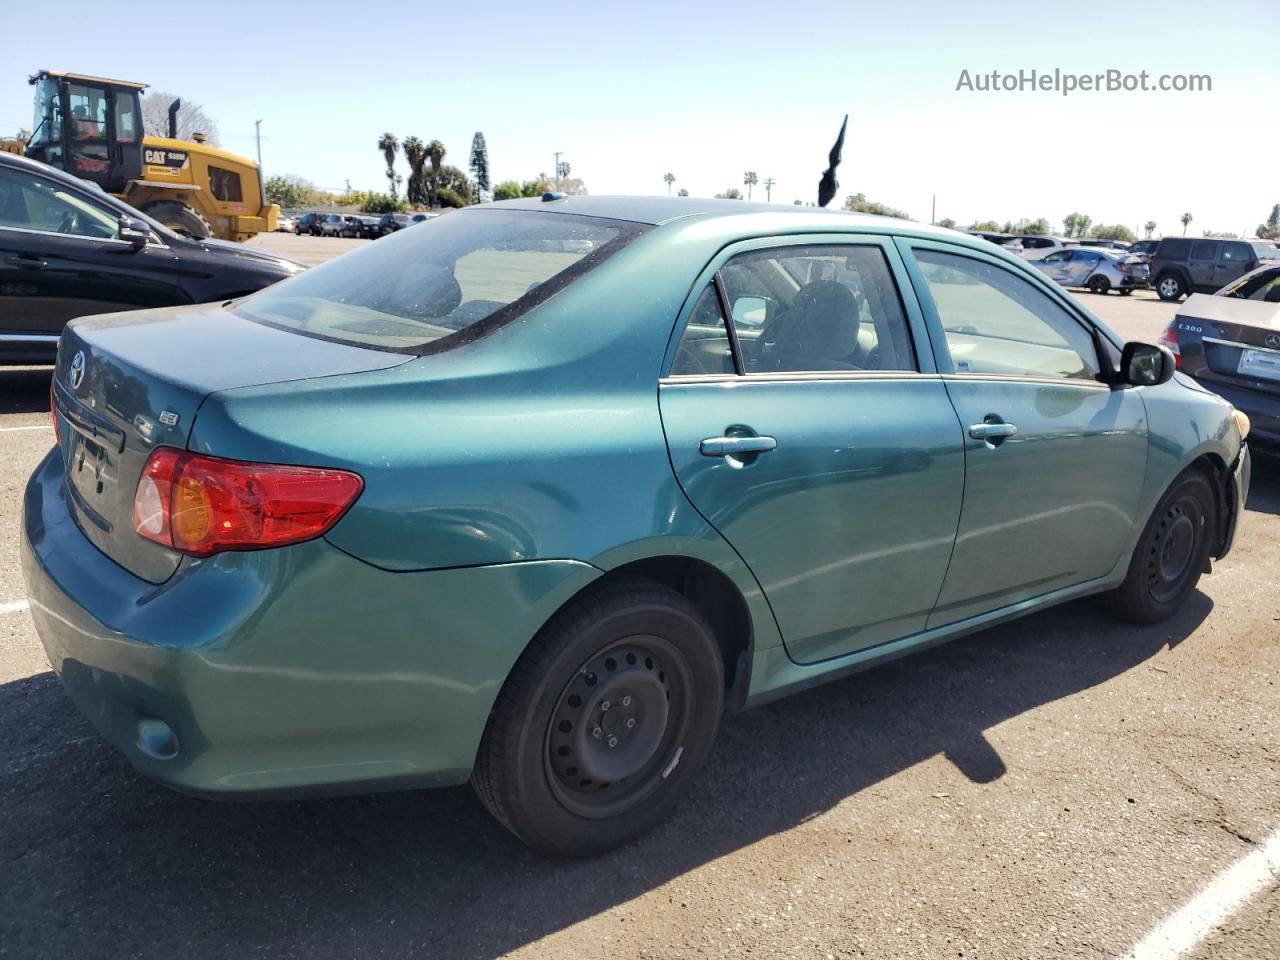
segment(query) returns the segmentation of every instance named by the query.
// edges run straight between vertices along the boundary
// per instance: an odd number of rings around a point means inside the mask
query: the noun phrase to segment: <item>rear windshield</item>
[[[311,336],[372,348],[413,353],[437,352],[489,333],[559,291],[647,229],[644,225],[623,221],[530,211],[483,208],[453,212],[391,235],[233,304],[232,310],[237,316]]]

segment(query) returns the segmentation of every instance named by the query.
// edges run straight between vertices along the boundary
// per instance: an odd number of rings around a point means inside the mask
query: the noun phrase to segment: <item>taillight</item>
[[[1183,363],[1181,355],[1179,342],[1176,331],[1173,325],[1169,325],[1160,335],[1158,339],[1158,343],[1168,348],[1174,356],[1176,369],[1183,370]]]
[[[357,474],[334,469],[243,462],[194,454],[161,446],[153,452],[142,472],[135,494],[133,514],[134,528],[141,536],[185,553],[203,557],[220,551],[267,548],[302,542],[319,536],[332,527],[362,491],[363,481]]]

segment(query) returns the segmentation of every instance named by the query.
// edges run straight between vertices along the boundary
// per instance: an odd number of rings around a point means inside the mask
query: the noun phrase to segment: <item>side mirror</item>
[[[1165,383],[1172,379],[1175,369],[1175,359],[1166,347],[1138,342],[1128,342],[1123,348],[1118,379],[1122,383],[1137,386],[1153,386]]]
[[[735,299],[732,309],[734,325],[752,328],[757,328],[763,326],[767,318],[768,312],[768,302],[765,298],[746,296]]]
[[[118,238],[127,242],[136,250],[144,249],[151,239],[151,230],[146,224],[136,221],[127,215],[121,215],[118,222]]]

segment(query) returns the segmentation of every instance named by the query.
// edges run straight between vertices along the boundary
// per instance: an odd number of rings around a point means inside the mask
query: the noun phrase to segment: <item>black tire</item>
[[[1176,273],[1171,272],[1162,275],[1158,278],[1155,285],[1157,294],[1162,301],[1175,302],[1181,299],[1186,293],[1186,286],[1181,277]]]
[[[1098,276],[1090,277],[1087,284],[1089,291],[1095,294],[1106,295],[1110,289],[1110,283],[1106,277]]]
[[[477,795],[496,819],[537,852],[555,856],[585,856],[601,853],[635,838],[664,819],[691,784],[711,748],[722,712],[724,675],[719,649],[710,626],[685,596],[643,580],[608,585],[576,599],[552,619],[523,654],[504,685],[488,721],[471,780]]]
[[[1193,468],[1177,477],[1156,507],[1136,545],[1124,583],[1106,596],[1107,605],[1115,616],[1134,624],[1154,624],[1170,618],[1194,590],[1208,562],[1216,513],[1216,498],[1210,482],[1200,470]]]
[[[160,201],[142,208],[142,211],[176,232],[193,239],[205,239],[213,235],[212,227],[199,212],[178,202],[168,201]]]
[[[1132,294],[1134,288],[1124,288],[1119,291],[1122,296],[1127,296]]]

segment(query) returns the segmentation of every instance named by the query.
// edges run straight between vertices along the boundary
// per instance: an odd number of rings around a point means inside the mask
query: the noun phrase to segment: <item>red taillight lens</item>
[[[1179,342],[1175,328],[1172,325],[1164,330],[1160,335],[1158,339],[1158,343],[1165,346],[1171,351],[1174,356],[1176,369],[1183,370],[1183,363],[1181,355]]]
[[[135,495],[133,517],[135,530],[143,537],[188,554],[206,556],[219,551],[267,548],[313,539],[331,528],[359,495],[364,483],[357,474],[335,469],[253,463],[203,456],[161,446],[154,451],[141,474]]]

